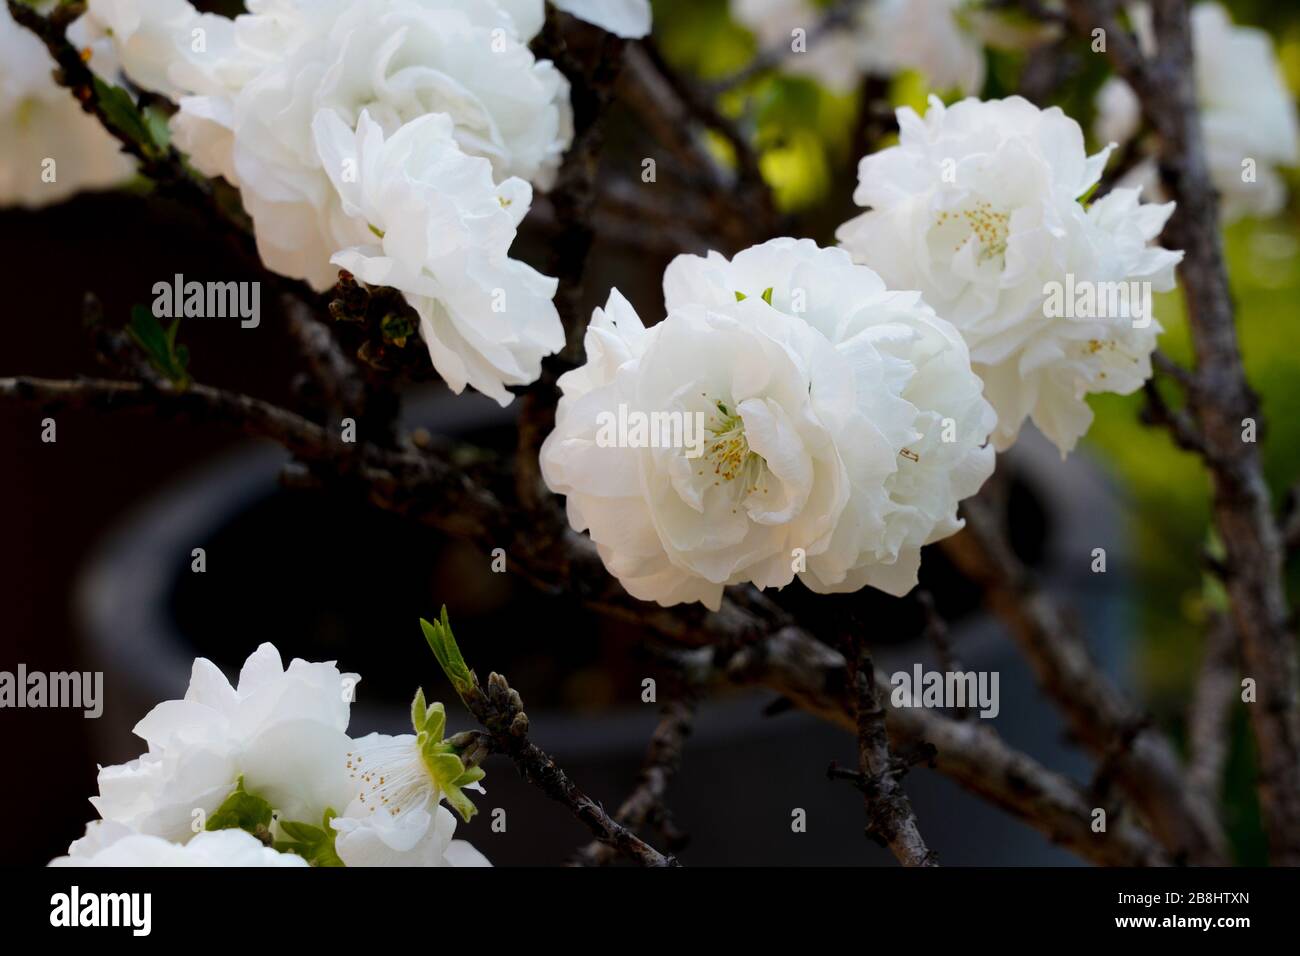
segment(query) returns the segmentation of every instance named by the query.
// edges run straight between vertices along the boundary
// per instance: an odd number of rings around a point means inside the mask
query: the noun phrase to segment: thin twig
[[[1098,758],[1112,757],[1114,776],[1141,811],[1154,833],[1174,856],[1195,863],[1218,863],[1224,859],[1225,839],[1210,806],[1187,788],[1184,772],[1171,743],[1146,721],[1094,662],[1079,634],[1048,595],[1036,586],[1006,540],[980,496],[966,500],[961,507],[968,526],[963,531],[942,543],[945,551],[968,577],[982,585],[989,605],[1003,618],[1033,667],[1040,685],[1060,704],[1075,736]],[[1119,754],[1115,752],[1116,741],[1124,740],[1139,726],[1144,727]]]
[[[685,741],[691,731],[695,713],[695,701],[690,697],[665,704],[660,721],[655,730],[636,787],[620,806],[614,819],[634,832],[639,833],[647,826],[666,819],[665,795],[668,787],[680,767]],[[603,866],[613,862],[616,850],[609,844],[596,839],[578,852],[577,863],[587,866]]]

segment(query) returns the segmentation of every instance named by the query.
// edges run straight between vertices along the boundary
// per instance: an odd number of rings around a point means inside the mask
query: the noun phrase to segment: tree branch
[[[615,816],[617,822],[638,833],[645,827],[666,819],[665,795],[668,787],[680,767],[685,741],[691,731],[695,713],[694,699],[670,701],[664,706],[661,719],[653,735],[636,787],[621,805]],[[610,844],[596,840],[577,852],[577,863],[586,866],[602,866],[613,862],[615,851]]]
[[[1213,487],[1212,513],[1215,527],[1226,551],[1227,589],[1244,674],[1257,680],[1260,701],[1249,709],[1260,762],[1259,793],[1273,861],[1282,865],[1300,865],[1300,667],[1282,577],[1283,551],[1256,442],[1242,440],[1245,420],[1259,420],[1257,401],[1245,377],[1236,330],[1234,310],[1219,230],[1218,196],[1210,177],[1195,87],[1191,29],[1186,3],[1181,0],[1154,0],[1152,6],[1158,53],[1146,60],[1129,34],[1117,27],[1112,4],[1106,0],[1068,0],[1075,27],[1085,32],[1098,25],[1107,31],[1107,51],[1116,69],[1137,93],[1146,117],[1159,136],[1161,177],[1178,206],[1166,229],[1166,239],[1186,253],[1178,271],[1184,289],[1199,388],[1188,399],[1204,440]]]
[[[1183,769],[1171,744],[1137,712],[1092,660],[1083,641],[1052,600],[1034,584],[1002,534],[983,500],[978,496],[962,503],[967,528],[942,543],[946,553],[970,579],[982,585],[991,608],[1002,617],[1033,667],[1040,685],[1062,708],[1074,735],[1096,756],[1107,760],[1107,766],[1140,810],[1153,832],[1175,858],[1206,865],[1223,862],[1226,842],[1210,806],[1188,790]],[[1115,752],[1115,741],[1129,741],[1122,753]]]

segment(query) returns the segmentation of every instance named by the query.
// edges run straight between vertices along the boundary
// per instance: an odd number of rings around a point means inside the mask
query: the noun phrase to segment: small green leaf
[[[275,845],[276,850],[301,856],[312,866],[323,867],[341,867],[345,865],[335,850],[335,840],[338,832],[329,824],[338,815],[331,809],[327,809],[324,814],[321,827],[295,821],[280,821],[279,826],[282,833],[291,839],[277,841]]]
[[[159,143],[146,117],[137,106],[127,91],[120,87],[108,84],[97,77],[93,78],[95,96],[107,124],[139,145],[148,158],[161,157],[166,151],[166,146]]]
[[[267,801],[245,791],[243,776],[238,779],[235,789],[208,818],[205,829],[210,831],[226,829],[240,829],[256,835],[258,830],[269,828],[272,820],[272,807]]]
[[[185,346],[176,346],[176,339],[180,320],[176,318],[166,330],[148,308],[136,306],[131,309],[131,319],[127,332],[144,353],[151,366],[163,377],[181,389],[191,384],[188,372],[189,352]]]
[[[411,709],[411,715],[412,725],[415,733],[419,734],[424,728],[427,721],[427,707],[423,690],[419,687],[412,702]]]
[[[737,290],[735,293],[735,297],[737,302],[744,301],[747,297],[745,294]]]
[[[464,700],[467,694],[477,687],[477,680],[466,664],[452,633],[445,604],[441,611],[440,620],[434,623],[421,619],[420,623],[426,639],[438,662],[459,696]]]
[[[767,287],[762,294],[761,299],[770,306],[772,302],[773,287]]]

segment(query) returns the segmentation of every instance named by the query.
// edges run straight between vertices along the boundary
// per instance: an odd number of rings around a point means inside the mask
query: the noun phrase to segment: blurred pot
[[[463,648],[480,673],[500,669],[524,695],[535,743],[553,753],[580,786],[614,808],[632,785],[657,717],[657,706],[639,702],[644,666],[634,652],[643,632],[596,618],[568,598],[541,595],[489,568],[489,557],[354,504],[279,490],[278,475],[287,458],[280,449],[252,444],[176,484],[123,524],[89,561],[79,588],[79,616],[93,658],[105,672],[106,703],[97,756],[104,765],[131,758],[142,748],[129,729],[158,701],[183,696],[194,656],[208,656],[232,674],[257,643],[272,640],[286,657],[331,660],[362,675],[351,732],[409,732],[409,699],[418,683],[448,703],[452,731],[471,725],[431,660],[414,622],[448,601]],[[799,712],[768,720],[758,713],[771,695],[753,691],[703,703],[669,802],[678,824],[692,839],[682,858],[692,864],[853,864],[890,862],[886,853],[862,838],[861,800],[824,778],[828,762],[857,763],[852,738]],[[1025,500],[1013,509],[1034,516],[1041,571],[1049,586],[1072,596],[1097,653],[1113,671],[1125,656],[1124,542],[1115,495],[1082,455],[1064,464],[1038,436],[1028,436],[998,467],[1015,469]],[[933,773],[916,771],[907,782],[930,843],[948,864],[1068,864],[1076,861],[1032,831]],[[1005,737],[1053,768],[1084,777],[1088,763],[1064,743],[1063,728],[999,626],[980,611],[953,622],[951,640],[966,668],[1000,672],[1001,712],[994,723]],[[570,816],[494,759],[480,810],[505,809],[505,833],[492,830],[492,812],[482,812],[460,831],[498,864],[561,862],[589,836]],[[405,424],[483,442],[512,440],[511,415],[478,395],[453,398],[444,392],[411,403]],[[878,665],[888,671],[937,666],[929,647],[907,640],[877,650]],[[1110,573],[1096,576],[1088,571],[1093,547],[1106,547]],[[807,811],[807,832],[793,834],[789,821],[795,807]],[[192,549],[205,549],[206,572],[191,573]]]

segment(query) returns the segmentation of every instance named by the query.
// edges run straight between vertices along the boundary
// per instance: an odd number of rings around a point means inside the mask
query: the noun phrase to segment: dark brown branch
[[[528,719],[519,696],[501,675],[492,672],[485,689],[475,681],[475,686],[462,695],[462,699],[491,736],[491,750],[511,758],[524,779],[540,788],[548,797],[567,806],[577,819],[590,829],[596,839],[644,866],[663,867],[679,865],[675,858],[661,854],[620,822],[610,817],[599,804],[578,788],[550,756],[528,740]]]
[[[935,766],[967,789],[1044,833],[1049,839],[1100,865],[1139,866],[1165,865],[1170,861],[1162,849],[1140,828],[1125,820],[1114,821],[1106,833],[1093,833],[1090,827],[1093,804],[1077,783],[1047,769],[1027,755],[1012,748],[981,721],[956,721],[934,710],[919,708],[890,708],[886,725],[894,752],[903,753],[927,743],[935,748]],[[854,733],[857,729],[850,683],[843,656],[796,626],[783,626],[755,641],[730,650],[714,648],[675,652],[675,660],[700,687],[716,684],[769,687],[805,711]],[[878,674],[879,691],[888,700],[889,684]]]
[[[1076,29],[1086,33],[1096,26],[1107,30],[1107,51],[1116,69],[1136,92],[1147,120],[1159,137],[1161,179],[1178,206],[1164,233],[1168,244],[1186,253],[1178,271],[1186,298],[1198,388],[1188,399],[1205,444],[1213,487],[1212,511],[1215,528],[1224,545],[1229,573],[1226,583],[1234,628],[1240,645],[1242,673],[1257,680],[1260,701],[1249,708],[1260,763],[1259,793],[1273,861],[1282,865],[1300,865],[1300,666],[1283,581],[1283,550],[1256,441],[1243,441],[1244,422],[1252,418],[1259,428],[1258,403],[1244,375],[1219,227],[1218,197],[1210,176],[1194,82],[1192,40],[1187,5],[1183,0],[1154,0],[1152,7],[1158,54],[1146,60],[1129,34],[1117,26],[1112,3],[1102,0],[1070,0],[1069,9]]]
[[[1170,742],[1138,712],[1093,661],[1081,637],[1052,600],[1034,584],[992,518],[986,503],[978,496],[963,503],[962,511],[968,525],[961,533],[943,542],[944,550],[964,573],[982,586],[991,608],[1002,617],[1033,667],[1040,685],[1062,707],[1074,736],[1098,758],[1111,760],[1110,772],[1140,810],[1153,832],[1174,857],[1193,863],[1223,863],[1226,843],[1213,811],[1200,796],[1189,791],[1183,769]],[[1116,753],[1115,743],[1131,736],[1131,745]]]
[[[1188,731],[1191,761],[1188,773],[1189,784],[1199,790],[1215,806],[1219,804],[1225,767],[1229,751],[1229,733],[1232,707],[1238,687],[1236,665],[1236,642],[1230,619],[1224,612],[1211,611],[1207,624],[1201,668],[1188,718]]]
[[[886,728],[885,696],[877,682],[872,658],[860,635],[850,634],[846,640],[847,674],[851,688],[858,741],[860,774],[856,783],[863,794],[868,820],[866,834],[888,848],[903,866],[938,866],[938,856],[925,844],[914,812],[900,781],[910,765],[891,754]]]
[[[617,811],[615,819],[634,832],[641,833],[645,827],[666,820],[665,796],[668,787],[680,767],[685,740],[691,732],[695,711],[694,700],[673,700],[664,706],[661,719],[654,733],[636,786]],[[613,862],[615,852],[612,845],[596,840],[577,853],[577,863],[587,866],[603,866]]]

